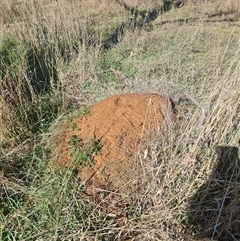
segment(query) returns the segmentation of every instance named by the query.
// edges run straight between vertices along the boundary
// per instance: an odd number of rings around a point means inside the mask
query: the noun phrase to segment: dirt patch
[[[137,190],[137,179],[138,175],[141,171],[142,165],[136,155],[141,149],[146,139],[161,132],[166,130],[168,125],[175,119],[175,114],[173,104],[168,98],[155,94],[121,94],[113,96],[93,105],[87,114],[73,118],[65,123],[58,131],[55,140],[56,145],[54,153],[57,158],[57,163],[68,168],[76,160],[76,155],[80,155],[80,152],[76,152],[76,147],[85,147],[84,151],[90,149],[91,153],[85,153],[80,161],[85,161],[77,166],[79,179],[86,184],[86,190],[90,193],[99,188],[120,193],[131,192]]]

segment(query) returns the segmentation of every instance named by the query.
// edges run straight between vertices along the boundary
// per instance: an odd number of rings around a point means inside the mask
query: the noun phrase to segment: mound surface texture
[[[138,154],[142,151],[146,139],[161,132],[166,130],[167,126],[175,119],[175,114],[173,105],[169,99],[159,94],[146,94],[121,94],[110,97],[93,105],[87,114],[71,119],[60,128],[56,137],[57,143],[55,150],[58,164],[67,167],[71,167],[72,163],[76,158],[69,140],[76,138],[81,141],[81,146],[94,145],[90,143],[101,143],[101,148],[91,155],[93,159],[90,165],[82,167],[77,167],[78,172],[78,176],[86,185],[86,190],[91,193],[98,188],[121,193],[136,190],[138,175],[141,175],[142,167],[142,159],[141,161]]]

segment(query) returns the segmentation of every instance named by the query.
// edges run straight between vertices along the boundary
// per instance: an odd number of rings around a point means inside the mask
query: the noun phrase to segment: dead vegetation
[[[188,0],[172,8],[157,1],[100,1],[34,1],[2,0],[0,11],[1,36],[0,51],[0,171],[0,240],[174,240],[179,239],[190,240],[207,238],[211,240],[239,240],[239,192],[240,90],[239,1],[235,0],[194,1]],[[105,212],[86,194],[73,169],[69,168],[56,171],[49,164],[51,151],[46,144],[54,134],[53,129],[66,115],[72,117],[77,113],[87,113],[79,110],[109,96],[128,92],[140,93],[149,92],[172,97],[185,93],[198,101],[197,106],[182,99],[177,106],[178,112],[181,117],[181,125],[173,125],[167,135],[161,134],[157,137],[148,139],[140,151],[136,151],[135,160],[143,164],[141,181],[147,186],[142,192],[134,196],[131,203],[127,207],[128,215],[121,217]],[[123,88],[113,73],[124,73],[131,82],[131,86],[127,85]],[[108,194],[100,202],[110,202]]]

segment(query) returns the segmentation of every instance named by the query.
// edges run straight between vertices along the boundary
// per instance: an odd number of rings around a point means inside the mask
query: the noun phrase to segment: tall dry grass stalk
[[[239,166],[240,114],[240,71],[239,58],[240,54],[239,29],[226,21],[217,23],[205,22],[200,18],[192,22],[177,21],[189,18],[190,13],[199,16],[230,13],[239,15],[239,1],[188,1],[183,8],[168,12],[140,28],[123,29],[116,42],[108,49],[103,50],[102,42],[114,35],[116,30],[132,18],[132,14],[115,1],[110,0],[102,1],[53,1],[49,0],[35,1],[2,0],[0,9],[1,39],[0,120],[0,169],[5,169],[6,163],[15,161],[19,164],[8,172],[8,186],[0,186],[0,190],[5,193],[0,199],[5,214],[1,213],[0,238],[7,237],[24,240],[34,237],[45,240],[98,239],[123,240],[129,238],[136,240],[176,240],[178,235],[184,239],[186,234],[193,236],[204,236],[219,240],[229,240],[233,237],[238,238],[239,178]],[[172,96],[186,92],[190,93],[204,106],[206,114],[202,128],[197,129],[201,114],[197,108],[184,102],[177,107],[182,118],[182,123],[173,126],[168,135],[159,133],[158,138],[150,140],[137,155],[137,159],[143,164],[143,175],[139,178],[147,187],[141,194],[134,196],[127,223],[119,228],[117,220],[101,212],[98,206],[91,206],[71,175],[56,174],[49,170],[47,150],[37,140],[49,135],[47,128],[58,115],[63,114],[84,103],[90,103],[106,96],[125,91],[130,92],[155,92]],[[110,70],[112,68],[121,71],[133,80],[133,87],[121,90]],[[156,1],[125,1],[132,7],[136,7],[147,12],[156,6]],[[25,188],[11,189],[11,182],[13,187],[18,181]],[[188,235],[184,240],[192,240]],[[224,160],[227,166],[221,165]]]
[[[78,1],[69,3],[61,3],[50,1],[45,1],[21,2],[13,0],[11,1],[4,1],[1,16],[2,31],[1,48],[1,73],[0,90],[2,111],[1,116],[1,120],[2,134],[7,138],[15,127],[18,131],[13,136],[20,132],[25,132],[32,125],[36,125],[44,115],[50,115],[53,113],[39,113],[39,109],[45,109],[47,102],[41,100],[49,97],[45,95],[52,95],[59,105],[58,110],[68,108],[69,101],[73,100],[72,96],[79,95],[85,81],[93,76],[95,71],[93,62],[98,60],[99,50],[99,42],[98,34],[95,34],[92,23],[88,23],[88,19],[84,11],[82,16],[78,15],[81,10],[82,6]],[[38,108],[30,110],[31,116],[25,109]],[[26,133],[27,137],[32,131]],[[20,121],[15,121],[18,117]]]
[[[146,191],[139,197],[139,213],[145,208],[145,216],[142,221],[137,224],[136,229],[142,230],[142,238],[147,240],[156,240],[160,232],[169,235],[162,240],[174,240],[178,237],[175,235],[189,231],[189,240],[193,240],[196,236],[201,238],[208,237],[217,240],[233,240],[233,237],[237,238],[239,234],[239,225],[237,218],[239,215],[239,202],[240,188],[239,184],[240,164],[239,158],[240,152],[239,148],[240,138],[240,97],[239,90],[240,86],[239,75],[239,63],[238,58],[232,59],[238,62],[233,70],[230,65],[225,76],[217,80],[213,92],[209,95],[205,96],[207,114],[204,125],[198,134],[195,129],[197,125],[196,112],[193,116],[192,119],[184,123],[179,130],[174,128],[174,131],[167,136],[162,135],[160,141],[156,141],[150,140],[149,145],[143,148],[143,153],[148,153],[148,157],[142,155],[138,156],[142,163],[148,163],[145,167],[144,183],[147,183]]]

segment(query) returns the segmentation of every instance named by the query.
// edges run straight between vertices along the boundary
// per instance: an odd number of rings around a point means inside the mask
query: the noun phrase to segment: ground
[[[0,10],[0,56],[1,61],[0,84],[0,240],[90,240],[196,240],[200,238],[212,240],[239,240],[240,172],[239,146],[240,140],[240,41],[240,0],[185,1],[180,7],[167,8],[163,1],[125,0],[84,1],[72,0],[51,1],[3,0]],[[124,74],[132,83],[121,81],[113,69]],[[175,101],[177,112],[173,111],[169,100],[159,95],[169,96]],[[197,101],[189,102],[177,97],[190,95]],[[156,95],[136,93],[158,93]]]

